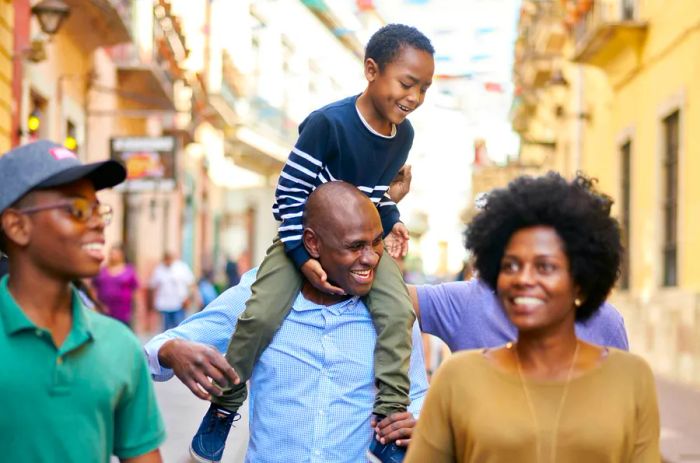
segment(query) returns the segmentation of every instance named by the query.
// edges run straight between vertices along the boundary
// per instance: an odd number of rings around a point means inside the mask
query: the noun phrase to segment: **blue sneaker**
[[[406,452],[406,448],[397,446],[394,442],[383,444],[375,439],[373,439],[367,452],[367,456],[370,462],[375,463],[399,463],[403,462]]]
[[[241,418],[240,414],[221,408],[213,404],[211,404],[201,423],[199,428],[191,443],[190,450],[190,454],[195,461],[202,463],[218,463],[221,461],[226,442],[226,440],[233,423]]]

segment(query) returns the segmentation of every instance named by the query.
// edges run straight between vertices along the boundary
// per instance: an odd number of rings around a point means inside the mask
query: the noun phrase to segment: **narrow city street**
[[[657,378],[657,388],[659,399],[659,407],[661,419],[661,448],[665,463],[700,462],[700,390],[671,382],[661,378]]]

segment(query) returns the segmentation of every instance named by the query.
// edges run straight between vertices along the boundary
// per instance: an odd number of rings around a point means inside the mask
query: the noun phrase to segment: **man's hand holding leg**
[[[375,417],[372,418],[371,424],[379,440],[382,444],[386,444],[395,441],[396,445],[403,447],[408,446],[414,429],[416,425],[416,420],[410,412],[397,412],[383,419],[377,424]]]

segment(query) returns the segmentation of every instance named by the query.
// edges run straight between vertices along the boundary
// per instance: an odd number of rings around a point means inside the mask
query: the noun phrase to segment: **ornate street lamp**
[[[32,14],[36,16],[39,22],[42,31],[50,37],[57,33],[63,22],[70,15],[70,8],[67,4],[60,0],[42,0],[34,6],[31,9]]]

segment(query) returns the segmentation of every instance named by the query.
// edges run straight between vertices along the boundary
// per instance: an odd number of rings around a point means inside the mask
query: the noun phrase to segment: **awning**
[[[119,95],[122,99],[123,107],[139,109],[175,110],[173,99],[173,89],[171,84],[168,80],[155,65],[147,64],[137,65],[119,66],[117,71],[118,81]]]
[[[123,0],[112,1],[108,0],[64,0],[70,8],[70,13],[63,27],[71,36],[76,38],[75,42],[87,50],[91,51],[99,47],[105,47],[131,41],[131,33],[128,25],[131,12],[130,2]]]

